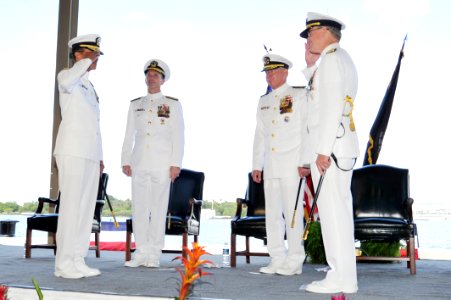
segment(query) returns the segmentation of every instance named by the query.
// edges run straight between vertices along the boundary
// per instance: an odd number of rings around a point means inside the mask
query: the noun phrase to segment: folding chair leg
[[[232,234],[231,237],[231,246],[230,259],[230,263],[231,267],[236,267],[236,234]]]

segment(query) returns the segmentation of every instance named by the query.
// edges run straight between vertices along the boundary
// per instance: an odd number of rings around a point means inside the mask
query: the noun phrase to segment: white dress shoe
[[[85,277],[85,275],[81,272],[77,270],[67,271],[63,271],[59,270],[61,271],[55,271],[54,274],[57,277],[69,279],[77,279]]]
[[[280,267],[282,266],[283,262],[283,260],[278,260],[272,259],[269,265],[265,267],[261,267],[259,270],[260,273],[269,274],[275,274]]]
[[[92,277],[100,275],[101,273],[99,269],[93,268],[88,267],[86,264],[76,264],[75,266],[77,270],[83,273],[84,277]]]
[[[150,259],[146,262],[145,266],[151,268],[158,268],[160,267],[160,263],[159,260],[154,260]]]
[[[129,261],[126,261],[124,264],[125,267],[130,267],[135,268],[141,266],[146,266],[147,264],[147,259],[146,261],[145,257],[139,256],[141,257],[137,257]]]
[[[356,293],[358,289],[357,287],[346,288],[337,286],[335,285],[327,284],[323,281],[314,281],[306,286],[306,291],[314,293],[324,293],[328,294],[344,292],[342,293]]]
[[[288,265],[283,265],[276,270],[276,273],[280,275],[289,276],[302,274],[302,265],[296,265],[296,266],[286,264]]]

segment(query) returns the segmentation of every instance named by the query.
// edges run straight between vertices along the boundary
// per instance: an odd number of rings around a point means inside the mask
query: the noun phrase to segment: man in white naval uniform
[[[302,238],[303,225],[302,214],[296,214],[294,229],[290,225],[293,215],[300,178],[301,116],[306,104],[306,99],[305,89],[292,87],[286,83],[288,70],[293,64],[287,59],[274,53],[263,56],[264,67],[267,83],[273,90],[260,98],[257,110],[257,122],[254,139],[253,152],[253,168],[252,177],[255,182],[260,183],[263,175],[265,198],[267,248],[271,258],[270,265],[260,268],[260,272],[268,274],[292,275],[301,274],[305,253]],[[286,248],[284,240],[285,232],[287,237],[288,249]]]
[[[100,175],[103,170],[101,134],[99,124],[99,107],[98,98],[93,86],[88,79],[88,72],[96,69],[99,56],[103,54],[99,48],[100,36],[93,34],[76,37],[68,42],[74,62],[73,68],[62,70],[57,76],[62,119],[59,128],[54,151],[54,155],[57,163],[60,194],[60,202],[58,222],[58,228],[56,236],[57,249],[55,263],[55,276],[66,278],[79,278],[100,275],[100,270],[86,266],[84,259],[88,252]]]
[[[325,279],[308,284],[305,290],[316,293],[335,293],[339,292],[354,293],[358,291],[356,267],[352,196],[350,188],[354,163],[359,154],[358,141],[352,114],[353,104],[357,91],[358,80],[356,68],[350,56],[339,44],[341,33],[345,26],[341,21],[326,15],[315,13],[308,13],[306,28],[300,35],[307,40],[306,49],[313,56],[319,57],[317,68],[313,65],[304,72],[310,80],[308,96],[308,111],[305,125],[303,129],[303,140],[301,158],[303,164],[311,164],[312,181],[317,185],[322,174],[324,178],[320,194],[317,202],[327,262],[330,268]]]
[[[161,253],[164,246],[165,228],[170,190],[170,183],[179,176],[184,150],[184,124],[181,103],[175,98],[164,96],[161,92],[161,86],[170,78],[170,70],[166,63],[158,59],[151,59],[144,66],[145,81],[148,88],[148,95],[131,101],[128,113],[128,118],[122,152],[122,169],[124,174],[132,177],[132,204],[133,228],[136,245],[136,251],[133,259],[124,264],[128,267],[134,267],[143,266],[155,268],[159,267]]]

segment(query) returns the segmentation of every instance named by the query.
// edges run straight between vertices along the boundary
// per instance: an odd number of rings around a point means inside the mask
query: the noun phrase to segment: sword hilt
[[[309,232],[309,228],[311,223],[311,219],[309,219],[311,218],[307,219],[306,224],[303,235],[303,240],[307,240],[307,239]]]

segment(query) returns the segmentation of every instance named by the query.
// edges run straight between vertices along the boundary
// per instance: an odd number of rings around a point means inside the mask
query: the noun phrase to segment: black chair
[[[230,263],[232,267],[236,267],[236,256],[246,256],[246,263],[250,264],[250,256],[269,256],[269,254],[264,252],[252,252],[250,249],[250,237],[261,239],[266,245],[266,231],[265,202],[265,198],[264,194],[263,179],[261,183],[255,183],[252,178],[252,174],[248,173],[248,187],[245,199],[239,198],[236,199],[237,206],[235,215],[231,222],[231,242]],[[236,251],[236,239],[237,235],[244,236],[246,240],[246,246],[244,251]],[[243,206],[247,207],[246,216],[242,217]]]
[[[407,257],[391,257],[357,256],[357,260],[400,261],[406,261],[411,274],[416,274],[415,251],[415,242],[416,226],[413,220],[412,209],[413,199],[409,197],[409,173],[408,169],[402,169],[384,165],[369,165],[353,171],[351,188],[353,197],[354,223],[355,231],[355,239],[360,241],[387,242],[394,242],[405,240],[407,247]]]
[[[53,249],[55,255],[57,250],[56,237],[58,219],[59,197],[55,200],[49,198],[41,197],[38,200],[38,206],[33,216],[27,218],[27,226],[25,248],[25,258],[31,258],[31,249],[36,248]],[[95,235],[95,245],[89,248],[96,251],[96,257],[100,257],[100,242],[101,220],[101,216],[103,208],[105,202],[106,188],[108,181],[108,174],[103,173],[99,181],[99,186],[95,209],[94,213],[92,231]],[[33,230],[38,230],[48,232],[51,236],[48,244],[32,244],[32,234]],[[47,204],[49,213],[43,213],[44,209]]]
[[[166,235],[182,235],[182,247],[176,250],[164,249],[162,253],[182,253],[183,257],[187,257],[183,248],[188,246],[188,219],[191,213],[191,208],[194,204],[194,214],[200,223],[203,192],[203,186],[205,177],[204,173],[186,169],[182,169],[179,176],[173,184],[168,206],[168,210],[171,214],[166,219]],[[128,261],[131,259],[131,253],[135,250],[132,244],[133,223],[131,218],[126,220],[126,231],[125,260]],[[198,235],[194,235],[194,241],[198,242]],[[168,229],[168,225],[170,221],[170,225]]]

